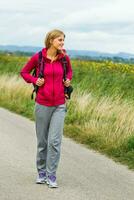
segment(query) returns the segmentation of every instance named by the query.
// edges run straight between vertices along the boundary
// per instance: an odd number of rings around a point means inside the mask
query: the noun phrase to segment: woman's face
[[[52,46],[56,49],[58,50],[62,50],[62,49],[64,45],[64,35],[62,35],[56,38],[52,41],[51,46]]]

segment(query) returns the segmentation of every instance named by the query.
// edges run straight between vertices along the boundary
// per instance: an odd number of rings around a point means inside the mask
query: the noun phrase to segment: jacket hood
[[[60,53],[58,54],[58,58],[56,59],[60,59],[66,55],[66,50],[64,49],[62,49],[62,53]],[[47,58],[47,51],[48,49],[47,48],[43,48],[42,50],[42,54],[44,58]]]

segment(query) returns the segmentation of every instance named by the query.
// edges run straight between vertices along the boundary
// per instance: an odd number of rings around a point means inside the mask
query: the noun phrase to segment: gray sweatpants
[[[56,169],[57,169],[60,157],[60,151],[62,136],[63,134],[64,120],[66,112],[66,105],[64,104],[57,106],[50,107],[42,105],[41,105],[37,103],[35,105],[35,119],[36,125],[37,145],[37,156],[36,161],[37,167],[37,171],[47,171],[48,176],[52,174],[56,175]]]

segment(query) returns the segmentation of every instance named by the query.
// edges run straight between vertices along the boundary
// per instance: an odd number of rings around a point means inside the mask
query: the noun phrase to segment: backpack
[[[44,72],[45,62],[42,55],[42,51],[39,51],[39,57],[38,61],[39,73],[38,78],[43,78],[44,76]],[[65,55],[62,59],[61,57],[62,68],[63,67],[64,71],[63,78],[65,82],[66,79],[66,74],[67,64],[68,64]],[[68,99],[72,98],[71,97],[71,94],[73,90],[73,87],[71,86],[67,87],[64,87],[65,98]],[[36,95],[39,87],[40,86],[38,86],[34,84],[33,85],[34,88],[31,95],[31,99],[33,99],[34,95],[34,93],[36,93]],[[35,78],[36,76],[36,70],[35,68],[32,74]]]

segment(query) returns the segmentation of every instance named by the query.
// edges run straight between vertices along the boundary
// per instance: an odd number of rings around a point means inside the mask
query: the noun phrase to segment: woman
[[[60,150],[63,131],[64,121],[65,116],[66,112],[66,102],[64,91],[64,86],[68,87],[72,78],[72,69],[69,56],[68,56],[63,48],[64,43],[65,35],[62,31],[58,30],[53,30],[48,32],[45,39],[45,48],[42,49],[42,54],[44,61],[45,65],[44,70],[44,78],[33,77],[30,73],[35,67],[37,70],[37,75],[39,72],[38,67],[39,53],[37,53],[31,57],[31,58],[24,66],[21,71],[21,75],[27,83],[32,83],[37,85],[38,89],[35,101],[36,101],[35,106],[35,120],[36,124],[37,146],[37,163],[36,161],[38,175],[37,178],[36,183],[47,183],[50,187],[54,188],[58,187],[56,180],[56,172],[58,165],[60,157]],[[64,72],[61,60],[65,55],[67,62],[66,82],[63,79],[63,74]]]

